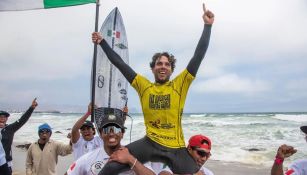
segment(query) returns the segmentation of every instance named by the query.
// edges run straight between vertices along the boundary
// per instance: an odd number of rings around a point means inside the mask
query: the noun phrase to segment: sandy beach
[[[231,175],[266,175],[270,174],[270,167],[257,166],[232,162],[226,162],[220,161],[210,160],[206,163],[206,167],[210,169],[215,175],[226,175],[224,174]],[[15,146],[12,148],[13,152],[13,162],[14,166],[13,171],[13,175],[25,175],[25,167],[26,151],[25,149],[17,148]],[[59,175],[63,175],[66,171],[73,160],[73,155],[69,155],[64,157],[59,156],[59,161],[57,165],[57,174]]]

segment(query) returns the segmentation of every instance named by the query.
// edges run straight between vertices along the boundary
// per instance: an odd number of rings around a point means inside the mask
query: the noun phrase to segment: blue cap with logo
[[[50,126],[46,123],[43,124],[38,127],[38,133],[43,132],[41,131],[46,131],[52,133],[52,130]]]

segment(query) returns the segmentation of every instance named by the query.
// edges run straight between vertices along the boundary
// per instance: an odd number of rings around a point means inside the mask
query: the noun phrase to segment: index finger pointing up
[[[203,11],[206,12],[205,2],[204,4],[203,2]]]

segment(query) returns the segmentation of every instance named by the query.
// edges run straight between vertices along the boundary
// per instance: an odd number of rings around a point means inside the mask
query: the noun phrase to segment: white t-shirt
[[[285,174],[288,175],[307,175],[307,159],[299,159],[301,160],[297,160],[293,162],[289,165],[288,169]]]
[[[200,170],[198,171],[200,171],[205,175],[214,175],[212,171],[208,169],[203,166],[202,166]],[[161,172],[164,171],[171,173],[172,173],[172,172],[168,166],[167,166],[161,170],[157,173],[157,170],[156,173],[157,174]]]
[[[85,154],[94,150],[98,148],[103,147],[103,143],[102,139],[98,136],[94,136],[94,138],[92,140],[88,141],[84,140],[84,139],[81,135],[79,139],[75,144],[72,145],[73,150],[74,160],[76,160]]]
[[[81,157],[71,165],[67,171],[67,175],[98,175],[100,171],[104,166],[107,162],[109,158],[109,155],[105,152],[103,148],[99,148],[95,150],[86,154]],[[130,170],[119,174],[120,175],[135,175],[134,171]],[[150,165],[150,163],[147,163],[143,165],[153,171]]]

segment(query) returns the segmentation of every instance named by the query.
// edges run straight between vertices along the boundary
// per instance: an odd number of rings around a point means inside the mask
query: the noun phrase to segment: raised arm
[[[91,104],[88,105],[88,110],[74,125],[71,132],[71,142],[74,144],[78,142],[76,141],[78,141],[80,137],[80,133],[79,130],[88,117],[91,115]]]
[[[65,144],[60,142],[56,142],[56,151],[57,155],[65,156],[72,153],[73,149],[72,151],[72,146],[71,146],[69,142],[69,144]]]
[[[190,61],[187,67],[187,70],[194,76],[195,76],[204,57],[208,47],[210,39],[211,31],[212,24],[214,23],[214,15],[211,11],[207,10],[206,9],[205,4],[203,4],[203,8],[204,14],[203,13],[204,28],[202,34],[198,43],[195,51],[193,56]]]
[[[7,127],[7,129],[10,129],[14,131],[15,132],[19,129],[27,122],[31,115],[34,110],[37,106],[38,105],[36,101],[36,97],[32,102],[32,103],[28,110],[22,115],[20,119],[11,124],[10,123]]]
[[[129,83],[132,83],[133,79],[135,78],[137,74],[136,73],[129,65],[125,63],[119,55],[110,47],[106,41],[107,40],[104,40],[99,32],[95,32],[93,33],[92,34],[92,39],[93,43],[99,44],[102,48],[106,54],[111,63],[119,69],[120,71],[125,77]]]
[[[283,163],[284,159],[293,155],[293,154],[297,152],[298,151],[291,146],[289,146],[284,144],[279,147],[276,155],[274,163],[271,170],[271,175],[283,175]]]

